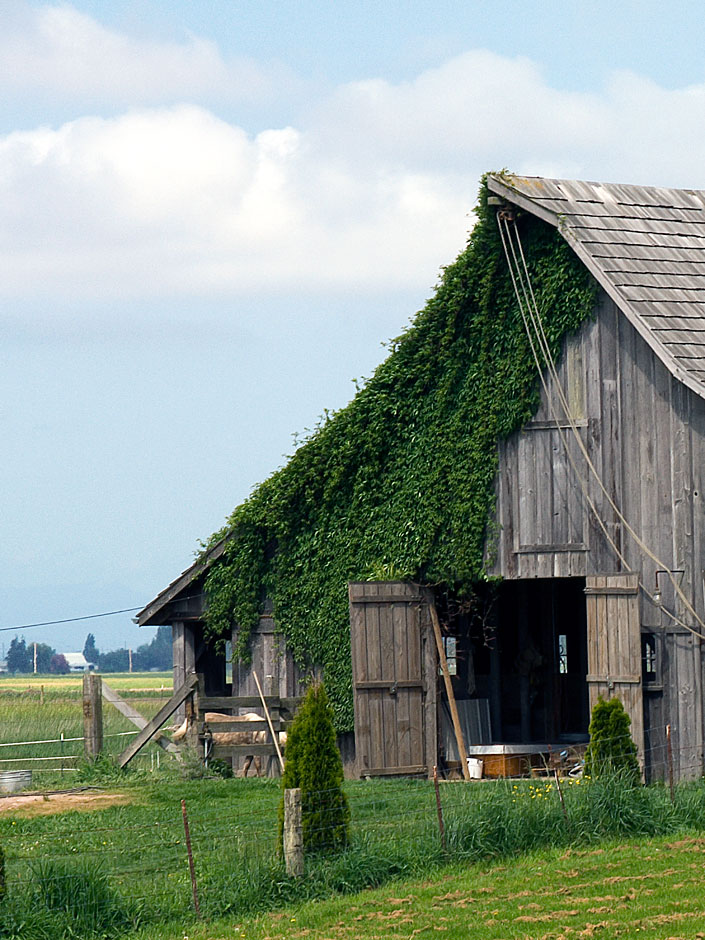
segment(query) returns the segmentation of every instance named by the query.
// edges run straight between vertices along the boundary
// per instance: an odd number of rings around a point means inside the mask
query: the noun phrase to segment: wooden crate
[[[529,761],[527,757],[523,755],[483,754],[481,758],[483,762],[483,776],[490,778],[494,778],[520,776],[528,771]]]

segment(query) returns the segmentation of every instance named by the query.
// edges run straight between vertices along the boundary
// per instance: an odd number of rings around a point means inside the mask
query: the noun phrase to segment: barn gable
[[[705,193],[698,191],[502,175],[488,177],[488,189],[555,226],[632,325],[676,378],[705,398]]]

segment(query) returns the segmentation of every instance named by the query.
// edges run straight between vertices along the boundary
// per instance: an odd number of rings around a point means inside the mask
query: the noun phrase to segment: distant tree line
[[[139,672],[153,670],[163,671],[170,670],[173,664],[172,641],[171,627],[167,626],[160,626],[150,643],[142,645],[132,651],[132,669]],[[95,640],[92,634],[88,634],[83,652],[87,661],[96,663],[100,672],[106,673],[115,672],[126,672],[129,668],[129,649],[123,648],[102,653],[95,647]]]
[[[150,643],[145,643],[132,652],[132,671],[170,670],[173,664],[171,631],[168,626],[160,626]],[[89,633],[83,648],[83,654],[88,663],[93,663],[100,672],[123,672],[129,670],[129,651],[125,648],[101,653],[96,646],[94,634]],[[27,643],[24,638],[14,637],[10,644],[6,658],[8,673],[34,673],[35,646],[33,642]],[[36,643],[36,669],[38,673],[63,674],[71,670],[64,655],[45,643]]]
[[[34,660],[36,655],[36,662],[37,672],[58,674],[67,673],[71,670],[65,657],[47,644],[36,643],[36,653],[34,642],[27,645],[24,638],[19,639],[15,636],[10,645],[6,658],[8,672],[17,673],[32,673],[34,669]]]

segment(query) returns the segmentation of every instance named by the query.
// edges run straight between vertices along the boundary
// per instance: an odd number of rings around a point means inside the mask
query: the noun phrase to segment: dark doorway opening
[[[470,604],[448,605],[447,618],[452,638],[445,641],[456,699],[476,705],[489,718],[490,743],[575,743],[587,740],[589,713],[587,682],[587,627],[584,577],[509,581],[481,586],[476,597]]]

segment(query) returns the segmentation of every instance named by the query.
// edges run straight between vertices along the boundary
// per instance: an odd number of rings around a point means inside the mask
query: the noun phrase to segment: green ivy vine
[[[509,278],[493,210],[487,206],[487,187],[483,180],[475,227],[463,252],[443,273],[436,292],[402,335],[390,344],[389,355],[348,406],[326,418],[289,460],[232,513],[225,528],[214,535],[208,545],[229,533],[235,534],[207,577],[208,627],[211,637],[229,636],[233,623],[240,625],[238,656],[247,659],[249,632],[258,620],[265,597],[271,599],[275,619],[300,665],[321,664],[339,730],[350,730],[353,724],[347,583],[383,572],[443,587],[461,597],[471,595],[474,585],[485,578],[482,555],[495,499],[494,481],[498,457],[497,442],[522,426],[534,413],[539,402],[537,374]],[[554,355],[558,355],[563,337],[591,315],[597,285],[553,227],[527,214],[517,219],[538,302]]]

